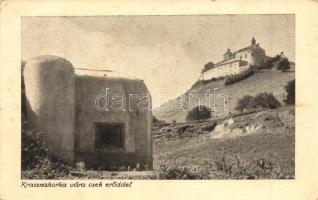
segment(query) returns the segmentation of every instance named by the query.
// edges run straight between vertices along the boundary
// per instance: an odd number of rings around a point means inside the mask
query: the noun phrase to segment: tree
[[[281,105],[280,103],[275,97],[272,93],[268,93],[266,92],[264,93],[259,93],[254,96],[246,95],[239,99],[238,99],[236,108],[235,109],[239,111],[243,111],[245,109],[250,110],[248,109],[266,108],[273,109],[277,108]]]
[[[290,65],[288,59],[287,58],[283,58],[285,59],[281,59],[278,63],[277,68],[277,70],[286,71],[289,69],[290,69]]]
[[[254,103],[254,97],[249,95],[246,95],[242,97],[243,98],[238,99],[237,104],[235,108],[235,110],[242,111],[245,109],[251,109],[255,106],[253,105]]]
[[[251,76],[255,73],[252,67],[250,67],[250,68],[246,70],[241,72],[238,74],[232,75],[227,78],[224,84],[227,85],[233,84],[237,82],[241,81]]]
[[[272,93],[268,93],[266,92],[264,93],[258,93],[254,98],[254,104],[256,107],[267,108],[273,109],[277,108],[281,106],[280,102],[278,101]]]
[[[295,79],[290,81],[289,81],[285,87],[286,94],[287,92],[286,99],[283,101],[287,104],[290,105],[294,105],[295,103]]]
[[[270,63],[271,62],[273,63],[278,61],[282,58],[281,57],[280,55],[276,55],[276,56],[270,59]]]
[[[190,112],[189,110],[186,118],[187,122],[188,121],[204,119],[207,119],[211,117],[211,113],[210,109],[209,109],[205,106],[196,106],[198,107],[194,107]]]
[[[209,62],[204,65],[204,69],[208,70],[209,69],[213,68],[214,64],[213,62]]]

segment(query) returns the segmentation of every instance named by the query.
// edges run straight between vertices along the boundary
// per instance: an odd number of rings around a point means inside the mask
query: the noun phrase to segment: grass
[[[157,143],[154,143],[154,165],[156,169],[161,171],[160,177],[164,179],[230,179],[289,179],[294,178],[294,158],[295,134],[260,134],[258,135],[253,135],[231,139],[211,139],[206,134],[195,138],[180,139]]]

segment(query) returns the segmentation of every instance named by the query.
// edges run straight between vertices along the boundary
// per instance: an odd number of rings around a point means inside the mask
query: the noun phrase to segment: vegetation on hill
[[[280,55],[276,55],[276,56],[270,59],[269,61],[272,63],[274,63],[280,60],[281,58],[281,56]]]
[[[194,179],[291,179],[295,178],[294,149],[294,135],[282,135],[264,134],[262,135],[254,135],[228,140],[210,140],[206,143],[196,143],[192,150],[188,149],[181,151],[174,150],[166,159],[160,156],[159,165],[159,179]],[[184,147],[188,145],[184,140],[179,146]]]
[[[195,107],[192,110],[188,111],[188,113],[186,119],[188,121],[196,120],[207,119],[211,117],[211,113],[210,109],[209,109],[205,106],[201,106],[203,105]]]
[[[189,99],[188,94],[198,94],[202,96],[210,89],[218,88],[217,91],[217,95],[220,94],[224,95],[227,99],[227,107],[229,112],[234,112],[238,99],[246,95],[257,94],[262,92],[272,93],[282,104],[286,96],[286,92],[284,86],[291,80],[295,79],[295,72],[286,73],[282,73],[275,70],[265,71],[255,72],[255,74],[246,79],[245,79],[234,84],[228,85],[224,84],[225,80],[214,81],[193,88],[188,91],[183,96],[183,104],[185,107],[189,107],[188,103]],[[165,120],[167,122],[172,122],[172,120],[176,120],[178,122],[182,122],[186,121],[187,111],[179,110],[175,110],[175,104],[176,100],[172,99],[159,107],[159,108],[154,109],[153,114],[159,119]],[[218,109],[218,111],[214,113],[213,112],[214,116],[224,116],[228,114],[228,112],[223,112],[223,98],[216,98],[215,102]],[[199,105],[199,101],[194,97],[191,101],[191,107]]]
[[[287,58],[285,58],[281,59],[279,62],[278,60],[277,66],[277,70],[284,72],[290,69],[290,64]]]
[[[217,81],[223,80],[227,77],[224,76],[221,76],[221,77],[209,79],[210,80],[198,80],[192,85],[190,89],[192,89],[198,87],[203,86],[209,83]]]
[[[254,66],[252,66],[253,69],[260,70],[268,70],[273,68],[274,64],[271,60],[270,58],[269,60],[267,60],[260,65]]]
[[[283,101],[288,105],[295,105],[295,79],[290,81],[289,81],[285,87],[285,88],[287,95],[285,100]]]
[[[154,168],[159,171],[159,178],[162,179],[293,179],[295,176],[295,162],[294,158],[295,154],[294,115],[294,107],[286,106],[280,108],[271,110],[265,110],[229,118],[216,120],[204,120],[173,124],[168,124],[154,129]],[[244,130],[239,135],[238,130]],[[222,134],[224,137],[214,137]],[[209,128],[203,130],[203,126]]]
[[[233,75],[228,77],[225,82],[225,85],[228,85],[233,84],[237,82],[241,81],[249,77],[254,74],[254,70],[251,68],[248,69],[238,74]]]
[[[282,105],[280,103],[277,99],[276,99],[272,93],[268,93],[266,92],[264,93],[259,93],[255,96],[246,95],[239,99],[238,99],[236,108],[235,109],[239,111],[255,109],[260,108],[268,108],[272,109],[277,108]]]
[[[208,70],[213,68],[214,64],[211,62],[209,62],[204,65],[204,70]]]
[[[22,139],[21,154],[21,158],[22,178],[27,179],[55,179],[64,178],[69,175],[71,168],[70,166],[58,159],[50,155],[46,145],[40,141],[38,133],[35,132],[29,128],[24,116],[22,114],[22,130],[21,135]]]

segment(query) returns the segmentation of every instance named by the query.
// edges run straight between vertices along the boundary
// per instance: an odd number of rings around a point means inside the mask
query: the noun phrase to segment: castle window
[[[252,58],[254,55],[252,52],[251,54]]]
[[[97,122],[99,123],[95,123],[95,147],[98,149],[110,147],[120,148],[124,148],[124,124],[118,123],[103,123]]]
[[[245,54],[245,58],[247,58],[247,54]]]
[[[240,60],[242,60],[242,54],[240,57]]]

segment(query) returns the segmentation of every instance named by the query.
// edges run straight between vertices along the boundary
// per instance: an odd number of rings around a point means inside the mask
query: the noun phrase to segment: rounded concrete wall
[[[72,162],[74,155],[74,68],[70,62],[63,58],[55,56],[39,56],[26,62],[25,68],[23,72],[25,86],[26,96],[28,103],[27,113],[29,121],[34,128],[41,133],[41,139],[47,143],[52,153],[66,161]]]
[[[128,166],[135,167],[137,162],[143,167],[146,165],[148,169],[152,169],[152,115],[151,110],[145,110],[138,107],[140,101],[139,97],[146,95],[150,97],[150,109],[151,107],[151,96],[144,82],[140,80],[135,80],[123,78],[100,77],[83,75],[79,76],[76,75],[75,81],[76,109],[76,127],[75,131],[76,139],[76,161],[83,161],[87,167],[110,169],[110,166]],[[99,139],[96,136],[96,123],[117,123],[124,124],[124,144],[122,148],[100,148],[95,146]],[[115,110],[109,105],[108,110],[98,110],[95,103],[96,97],[101,94],[106,95],[106,87],[109,100],[108,104],[110,104],[112,97],[118,95],[122,97],[125,110]],[[132,97],[129,95],[138,95]]]

